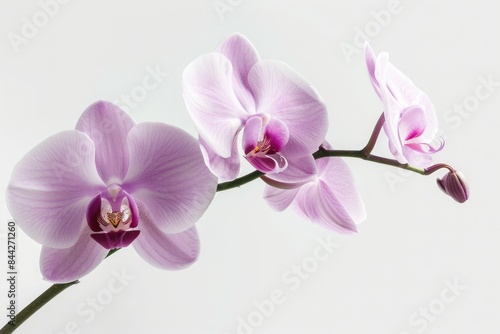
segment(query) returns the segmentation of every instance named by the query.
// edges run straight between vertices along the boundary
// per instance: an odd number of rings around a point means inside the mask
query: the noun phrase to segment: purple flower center
[[[287,144],[289,137],[289,132],[287,126],[277,118],[273,118],[265,114],[254,116],[247,120],[243,134],[243,146],[246,159],[258,170],[265,173],[274,173],[279,172],[285,169],[287,165],[287,161],[280,153],[281,149]]]
[[[126,247],[139,235],[140,231],[134,229],[138,224],[138,212],[137,207],[131,196],[127,193],[117,184],[112,184],[104,191],[91,200],[87,209],[87,221],[90,227],[95,233],[91,234],[91,237],[102,246],[107,249],[112,249]]]
[[[257,156],[261,157],[266,155],[267,154],[273,154],[277,153],[276,149],[274,148],[273,147],[272,139],[265,135],[264,136],[261,140],[258,140],[254,149],[246,153],[247,156]]]

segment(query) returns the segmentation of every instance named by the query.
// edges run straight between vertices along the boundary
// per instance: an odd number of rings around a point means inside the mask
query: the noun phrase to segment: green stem
[[[314,159],[318,159],[328,157],[348,157],[357,158],[377,163],[391,166],[403,169],[412,171],[418,173],[422,175],[427,175],[425,169],[420,168],[407,164],[402,164],[395,160],[382,157],[370,154],[366,155],[364,150],[355,151],[351,150],[327,150],[321,147],[318,151],[313,154]]]
[[[436,164],[426,168],[421,168],[406,164],[399,163],[397,160],[386,158],[375,155],[369,154],[367,156],[363,149],[358,151],[352,150],[327,150],[320,146],[320,149],[313,154],[314,159],[318,159],[328,157],[348,157],[357,158],[377,163],[386,165],[411,171],[425,176],[430,175],[435,172],[441,169],[445,168],[452,172],[455,170],[452,167],[446,164],[442,163]]]
[[[62,284],[54,284],[29,304],[22,310],[16,316],[14,322],[8,322],[4,327],[0,329],[0,334],[8,334],[13,332],[23,323],[47,303],[66,289],[76,284],[81,283],[77,280],[71,282]],[[109,251],[106,257],[107,258],[121,249],[114,249]]]
[[[6,334],[14,332],[18,327],[32,315],[52,299],[66,289],[75,284],[79,283],[79,280],[63,284],[54,284],[43,293],[39,296],[27,306],[20,312],[16,316],[13,324],[10,322],[5,325],[0,331],[1,334]]]
[[[218,192],[231,189],[236,187],[240,187],[240,186],[250,182],[264,175],[265,174],[257,170],[255,171],[250,173],[246,175],[231,181],[218,184],[217,188],[217,192]]]

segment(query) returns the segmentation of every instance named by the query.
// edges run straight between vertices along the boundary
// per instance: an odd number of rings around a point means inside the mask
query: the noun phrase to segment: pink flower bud
[[[458,202],[463,204],[469,197],[469,188],[465,178],[462,173],[457,171],[449,172],[442,178],[436,180],[439,187],[443,192],[450,196]]]

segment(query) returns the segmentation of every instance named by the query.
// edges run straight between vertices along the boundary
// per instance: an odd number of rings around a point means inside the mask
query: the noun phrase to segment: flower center
[[[274,149],[272,149],[271,144],[271,139],[266,136],[261,140],[257,141],[256,146],[253,150],[248,153],[247,156],[258,155],[259,155],[258,152],[261,155],[272,154],[276,153]]]
[[[104,231],[123,230],[127,230],[132,220],[130,205],[127,197],[122,197],[120,206],[117,211],[113,211],[113,206],[111,202],[104,198],[101,198],[101,209],[100,213],[97,218],[97,222],[99,223],[101,227]]]
[[[139,235],[140,231],[133,228],[138,227],[138,210],[136,205],[131,196],[121,189],[119,185],[114,184],[109,186],[105,191],[95,197],[90,203],[87,210],[87,221],[92,231],[91,237],[102,246],[107,249],[112,249],[126,247]]]

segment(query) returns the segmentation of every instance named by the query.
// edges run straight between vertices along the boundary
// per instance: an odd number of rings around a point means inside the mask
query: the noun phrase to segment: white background
[[[122,250],[42,309],[22,326],[18,333],[173,333],[177,334],[294,333],[334,334],[495,333],[500,332],[500,235],[498,201],[498,136],[500,96],[500,4],[487,0],[470,1],[466,6],[457,1],[403,0],[394,8],[388,0],[347,2],[307,1],[221,0],[231,8],[219,15],[212,1],[89,1],[73,0],[59,6],[59,11],[39,28],[37,34],[15,49],[7,36],[10,32],[22,36],[23,17],[30,21],[43,10],[37,0],[0,2],[0,133],[1,147],[0,188],[5,190],[14,164],[36,144],[56,132],[73,128],[81,112],[96,99],[119,101],[122,94],[130,94],[148,74],[146,68],[158,68],[170,74],[129,112],[136,121],[159,121],[176,125],[196,135],[181,97],[181,72],[191,60],[214,49],[219,42],[235,31],[245,34],[256,47],[263,59],[281,59],[306,76],[321,94],[329,108],[330,128],[327,138],[336,148],[358,149],[363,146],[381,111],[381,104],[371,87],[356,33],[365,30],[375,52],[389,51],[391,61],[432,98],[447,145],[435,160],[449,163],[467,175],[472,197],[462,206],[440,192],[433,176],[405,175],[390,167],[349,159],[368,212],[368,219],[360,225],[360,234],[343,239],[298,217],[292,212],[277,213],[270,210],[262,198],[263,185],[260,181],[217,195],[204,217],[198,223],[202,249],[198,262],[185,271],[171,272],[155,269],[137,256],[133,248]],[[38,266],[39,245],[18,230],[18,305],[23,307],[51,285],[41,279]],[[319,240],[332,239],[339,247],[315,268],[311,260]],[[281,303],[260,317],[254,302],[269,299],[273,289],[283,292]],[[121,271],[131,278],[119,293],[111,293],[108,286]],[[305,264],[311,273],[300,279],[288,270]],[[5,224],[10,217],[1,191],[0,218]],[[382,134],[376,153],[387,155],[386,138]],[[347,58],[340,48],[349,44],[359,52]],[[6,242],[3,234],[1,263],[6,263]],[[0,292],[6,304],[7,287],[3,278]],[[487,90],[480,78],[498,83]],[[393,9],[391,17],[380,17],[381,10]],[[240,318],[251,325],[238,331]],[[300,280],[299,288],[282,277]],[[461,285],[457,291],[448,290],[447,284]],[[99,313],[88,304],[95,297]],[[465,104],[461,115],[452,108]]]

